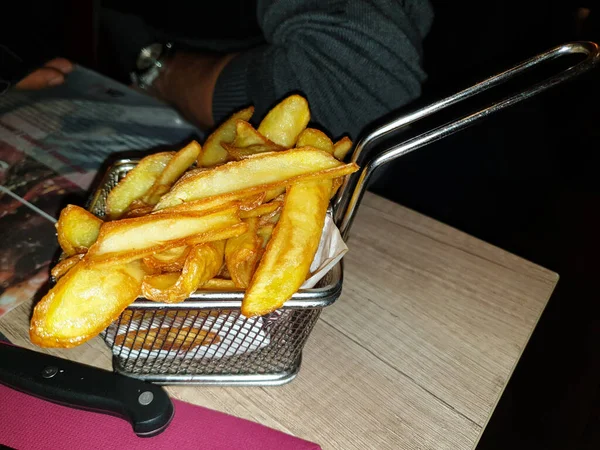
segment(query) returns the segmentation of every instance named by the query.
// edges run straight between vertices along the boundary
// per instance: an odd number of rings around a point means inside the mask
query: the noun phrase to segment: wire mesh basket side
[[[280,310],[268,316],[247,318],[236,309],[128,309],[104,332],[103,337],[113,353],[119,371],[142,378],[164,375],[166,381],[170,375],[200,376],[235,376],[287,373],[297,364],[301,351],[321,312],[321,308]]]

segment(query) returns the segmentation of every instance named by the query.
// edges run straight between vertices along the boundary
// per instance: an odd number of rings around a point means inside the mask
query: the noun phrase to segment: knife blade
[[[164,389],[156,385],[90,366],[0,342],[0,383],[17,390],[52,402],[75,408],[113,415],[128,421],[137,435],[141,437],[155,436],[165,430],[174,416],[173,404]]]

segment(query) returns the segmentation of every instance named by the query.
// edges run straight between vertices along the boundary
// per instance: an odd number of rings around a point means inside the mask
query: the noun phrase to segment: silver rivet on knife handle
[[[54,377],[58,372],[58,368],[54,366],[46,366],[42,371],[42,377],[48,379]]]
[[[139,403],[144,406],[148,405],[153,401],[154,397],[153,393],[149,391],[144,391],[146,392],[142,392],[138,398]]]

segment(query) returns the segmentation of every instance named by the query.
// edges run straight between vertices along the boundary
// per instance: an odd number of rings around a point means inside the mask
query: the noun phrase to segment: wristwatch
[[[165,67],[167,58],[171,53],[173,49],[172,43],[169,42],[165,43],[154,43],[142,48],[136,60],[136,69],[130,74],[133,84],[143,89],[147,89],[151,87],[153,83]]]

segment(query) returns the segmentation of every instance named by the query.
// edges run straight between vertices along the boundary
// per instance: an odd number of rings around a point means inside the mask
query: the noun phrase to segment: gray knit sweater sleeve
[[[257,12],[259,23],[266,40],[265,44],[242,53],[229,63],[218,78],[213,101],[213,111],[217,122],[243,105],[255,104],[257,117],[261,117],[275,103],[290,93],[297,92],[308,98],[313,120],[336,138],[347,133],[355,138],[365,125],[418,97],[425,75],[421,66],[421,43],[431,24],[433,14],[428,2],[424,0],[340,0],[336,1],[314,0],[259,0]]]

